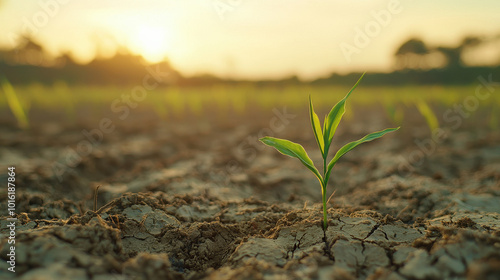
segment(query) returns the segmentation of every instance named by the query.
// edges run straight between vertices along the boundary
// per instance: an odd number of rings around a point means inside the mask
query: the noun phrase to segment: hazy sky
[[[302,1],[290,0],[124,0],[2,0],[0,4],[0,46],[7,47],[13,46],[20,32],[29,33],[55,55],[69,51],[81,62],[91,60],[98,51],[102,55],[113,55],[118,44],[144,56],[151,61],[156,61],[166,56],[176,68],[186,75],[210,73],[226,77],[265,78],[278,78],[295,74],[307,79],[324,76],[333,71],[337,72],[375,70],[390,70],[393,64],[393,54],[400,44],[411,37],[418,36],[431,45],[456,46],[466,34],[490,36],[500,34],[500,0],[469,1],[461,0],[415,0],[411,1],[383,0],[345,0],[341,1],[313,0]]]

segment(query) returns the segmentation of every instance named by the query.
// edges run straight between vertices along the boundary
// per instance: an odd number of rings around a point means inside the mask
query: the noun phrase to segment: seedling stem
[[[353,149],[360,144],[374,140],[381,137],[387,133],[398,130],[399,128],[390,128],[380,131],[371,133],[360,139],[349,143],[340,148],[331,161],[327,165],[327,159],[330,146],[338,125],[345,111],[345,105],[347,99],[363,78],[364,73],[357,82],[351,89],[344,98],[337,103],[326,117],[322,129],[317,115],[314,111],[312,100],[309,95],[309,103],[310,119],[313,131],[323,159],[323,174],[321,175],[318,171],[302,146],[291,141],[267,136],[259,139],[263,143],[276,149],[282,154],[299,159],[304,166],[305,166],[316,176],[320,183],[322,191],[323,217],[323,229],[326,230],[328,226],[327,207],[327,187],[332,168],[342,156]]]

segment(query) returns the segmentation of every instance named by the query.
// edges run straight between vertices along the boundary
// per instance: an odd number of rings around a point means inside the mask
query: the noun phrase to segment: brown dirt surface
[[[328,206],[329,226],[325,232],[322,227],[321,190],[315,178],[295,160],[287,158],[257,142],[273,115],[265,112],[235,116],[230,119],[220,119],[215,115],[205,119],[161,120],[148,110],[139,108],[125,123],[116,122],[116,131],[106,135],[89,153],[68,165],[69,151],[85,138],[81,130],[91,131],[97,120],[73,124],[46,117],[29,132],[7,125],[0,127],[0,162],[3,168],[16,165],[16,274],[7,272],[8,216],[4,214],[0,221],[0,278],[37,279],[271,279],[500,279],[500,134],[471,124],[461,128],[418,162],[409,167],[399,161],[418,149],[410,138],[425,139],[425,123],[420,130],[406,129],[362,146],[347,155],[335,166],[329,191],[337,190]],[[302,143],[315,163],[321,161],[307,119],[307,112],[301,112],[284,129],[273,135]],[[378,117],[363,115],[343,122],[335,139],[339,144],[356,139],[372,129],[392,126],[379,112]],[[93,211],[94,188],[100,185],[96,211]],[[6,192],[1,192],[0,210],[7,209]]]

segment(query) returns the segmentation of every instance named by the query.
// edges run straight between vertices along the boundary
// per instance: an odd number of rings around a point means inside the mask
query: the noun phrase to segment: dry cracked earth
[[[416,149],[411,139],[418,136],[425,140],[425,126],[419,131],[405,131],[360,147],[346,156],[335,168],[331,191],[336,191],[328,206],[329,225],[326,231],[321,227],[321,191],[315,178],[297,162],[267,148],[252,144],[272,116],[265,116],[247,125],[229,123],[214,125],[209,122],[164,123],[144,112],[141,121],[124,124],[72,168],[61,174],[51,167],[67,147],[81,139],[81,128],[92,129],[92,124],[82,124],[77,128],[52,121],[33,131],[24,132],[7,125],[1,128],[1,166],[16,165],[17,183],[16,274],[7,271],[8,233],[6,215],[0,220],[0,279],[41,279],[308,279],[500,279],[500,134],[472,126],[456,132],[418,164],[403,169],[400,160]],[[344,142],[357,138],[374,127],[387,127],[382,117],[378,124],[363,118],[349,121],[337,141]],[[308,151],[316,149],[314,139],[298,128],[308,125],[297,118],[283,133],[275,135],[302,143]],[[93,208],[93,192],[97,185],[101,185],[95,212]],[[6,194],[2,193],[0,209],[6,209]],[[310,151],[311,158],[317,162],[320,156]]]

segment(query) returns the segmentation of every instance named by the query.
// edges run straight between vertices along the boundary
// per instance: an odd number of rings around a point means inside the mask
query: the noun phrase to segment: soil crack
[[[380,226],[380,224],[378,224],[374,225],[374,226],[368,234],[364,239],[366,239],[370,237]],[[386,238],[387,240],[387,236],[384,232]]]
[[[326,231],[327,230],[323,230],[324,234],[323,240],[325,244],[325,255],[328,256],[329,259],[335,262],[335,258],[332,253],[330,249],[335,243],[338,240],[333,240],[332,245],[330,248],[329,244],[327,240]]]
[[[366,247],[365,248],[365,243],[362,239],[361,243],[362,249],[361,254],[363,255],[365,251]]]
[[[300,248],[301,239],[295,241],[297,242],[294,243],[294,247],[292,249],[291,255],[291,259],[294,259],[294,255],[296,250]]]

